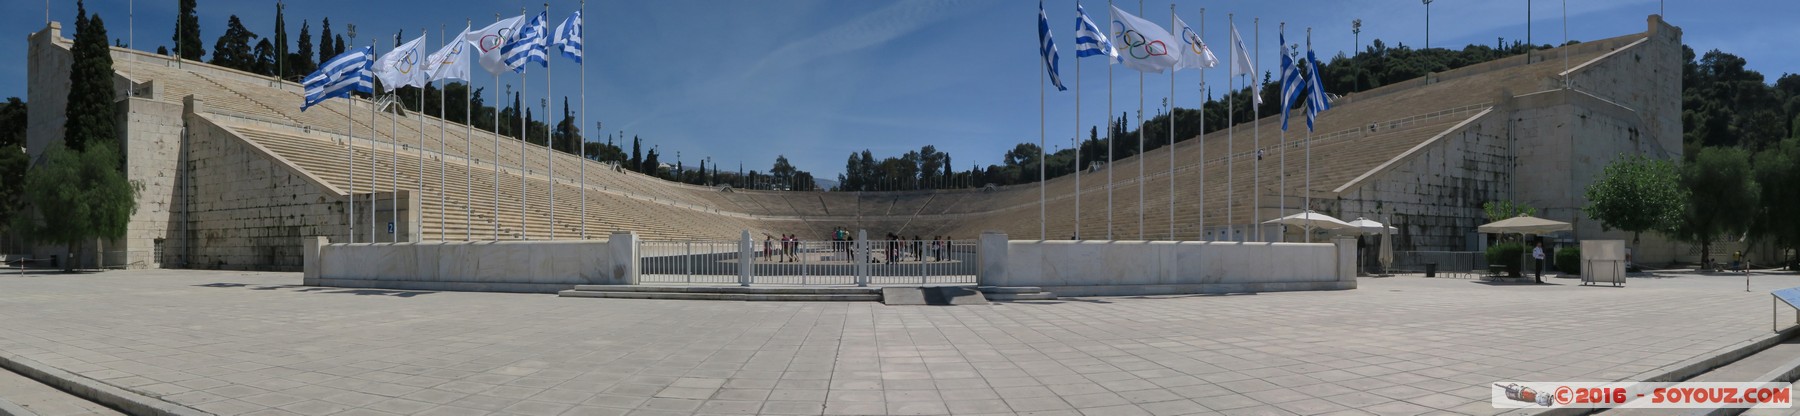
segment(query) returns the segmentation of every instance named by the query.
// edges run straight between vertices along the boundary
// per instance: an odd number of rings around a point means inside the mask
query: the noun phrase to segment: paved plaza
[[[805,303],[583,299],[520,294],[397,291],[301,287],[298,273],[154,270],[72,275],[0,275],[0,351],[183,406],[223,415],[722,414],[1491,414],[1488,383],[1499,381],[1619,380],[1668,371],[1668,366],[1771,334],[1769,289],[1800,285],[1800,277],[1756,275],[1750,293],[1734,275],[1634,278],[1626,288],[1576,286],[1571,278],[1543,286],[1493,286],[1462,279],[1363,278],[1359,290],[1242,295],[1087,298],[951,307],[886,306],[875,302]]]

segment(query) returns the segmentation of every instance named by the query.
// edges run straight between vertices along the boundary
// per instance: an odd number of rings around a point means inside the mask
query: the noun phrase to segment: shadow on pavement
[[[225,288],[246,288],[250,290],[261,290],[268,291],[272,290],[289,289],[295,292],[337,294],[346,294],[368,296],[388,296],[406,298],[422,295],[439,293],[435,291],[415,291],[372,289],[351,289],[294,285],[255,285],[239,283],[218,282],[193,286],[198,287]]]

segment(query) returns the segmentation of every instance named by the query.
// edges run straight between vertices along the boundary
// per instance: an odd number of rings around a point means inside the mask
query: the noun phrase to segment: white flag
[[[1175,18],[1182,42],[1182,51],[1178,68],[1191,69],[1198,69],[1211,68],[1217,65],[1216,57],[1196,32],[1177,16]]]
[[[1160,72],[1165,69],[1172,69],[1181,61],[1173,49],[1182,44],[1166,30],[1155,24],[1124,12],[1113,5],[1113,19],[1111,25],[1112,39],[1123,64],[1129,68],[1143,72]]]
[[[514,33],[524,20],[525,16],[521,15],[515,17],[502,20],[481,29],[464,34],[464,40],[474,47],[474,51],[479,57],[478,61],[482,67],[490,73],[496,74],[512,71],[503,61],[501,50],[511,39]]]
[[[446,44],[436,52],[429,55],[425,68],[430,81],[447,80],[470,81],[469,57],[470,43],[461,40],[460,36],[453,41]],[[462,34],[470,33],[466,27]]]
[[[1232,69],[1231,76],[1248,75],[1252,78],[1253,83],[1256,76],[1256,72],[1247,48],[1246,49],[1234,23],[1231,24],[1232,39]],[[1259,88],[1252,87],[1251,94],[1255,104],[1259,105],[1263,103],[1263,99]]]
[[[400,46],[384,55],[375,64],[375,75],[383,82],[384,92],[394,90],[404,86],[424,87],[428,82],[428,77],[422,65],[426,58],[422,49],[425,37],[422,36]]]

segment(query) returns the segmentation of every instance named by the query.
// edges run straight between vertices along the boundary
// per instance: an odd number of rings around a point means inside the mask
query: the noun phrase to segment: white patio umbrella
[[[1382,234],[1395,231],[1393,226],[1387,226],[1379,222],[1360,217],[1355,220],[1348,223],[1351,227],[1348,229],[1353,230],[1363,234]]]
[[[1310,242],[1311,230],[1315,228],[1327,230],[1339,230],[1351,228],[1351,225],[1331,216],[1308,210],[1303,212],[1282,217],[1264,222],[1263,224],[1277,224],[1299,226],[1305,229],[1307,237],[1306,241]]]
[[[1479,226],[1478,231],[1482,233],[1521,234],[1522,243],[1524,235],[1538,235],[1561,231],[1567,231],[1572,229],[1572,225],[1568,223],[1529,216],[1519,216]],[[1521,252],[1521,264],[1523,264],[1525,253]]]
[[[1381,231],[1381,244],[1378,256],[1378,260],[1382,268],[1382,274],[1387,276],[1394,259],[1392,244],[1392,234],[1394,227],[1381,225],[1377,222],[1376,224]],[[1374,223],[1372,220],[1367,222]]]

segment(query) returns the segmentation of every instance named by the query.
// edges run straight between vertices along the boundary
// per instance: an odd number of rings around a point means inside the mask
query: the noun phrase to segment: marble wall
[[[1355,285],[1353,265],[1354,240],[1344,239],[1330,243],[1251,243],[1188,241],[1007,240],[1004,233],[984,233],[981,238],[978,276],[982,286],[1035,286],[1062,296],[1104,296],[1354,289]]]
[[[311,286],[396,289],[552,293],[579,285],[636,284],[638,280],[637,237],[636,233],[614,233],[607,240],[432,242],[328,244],[322,236],[307,241],[304,284]]]

